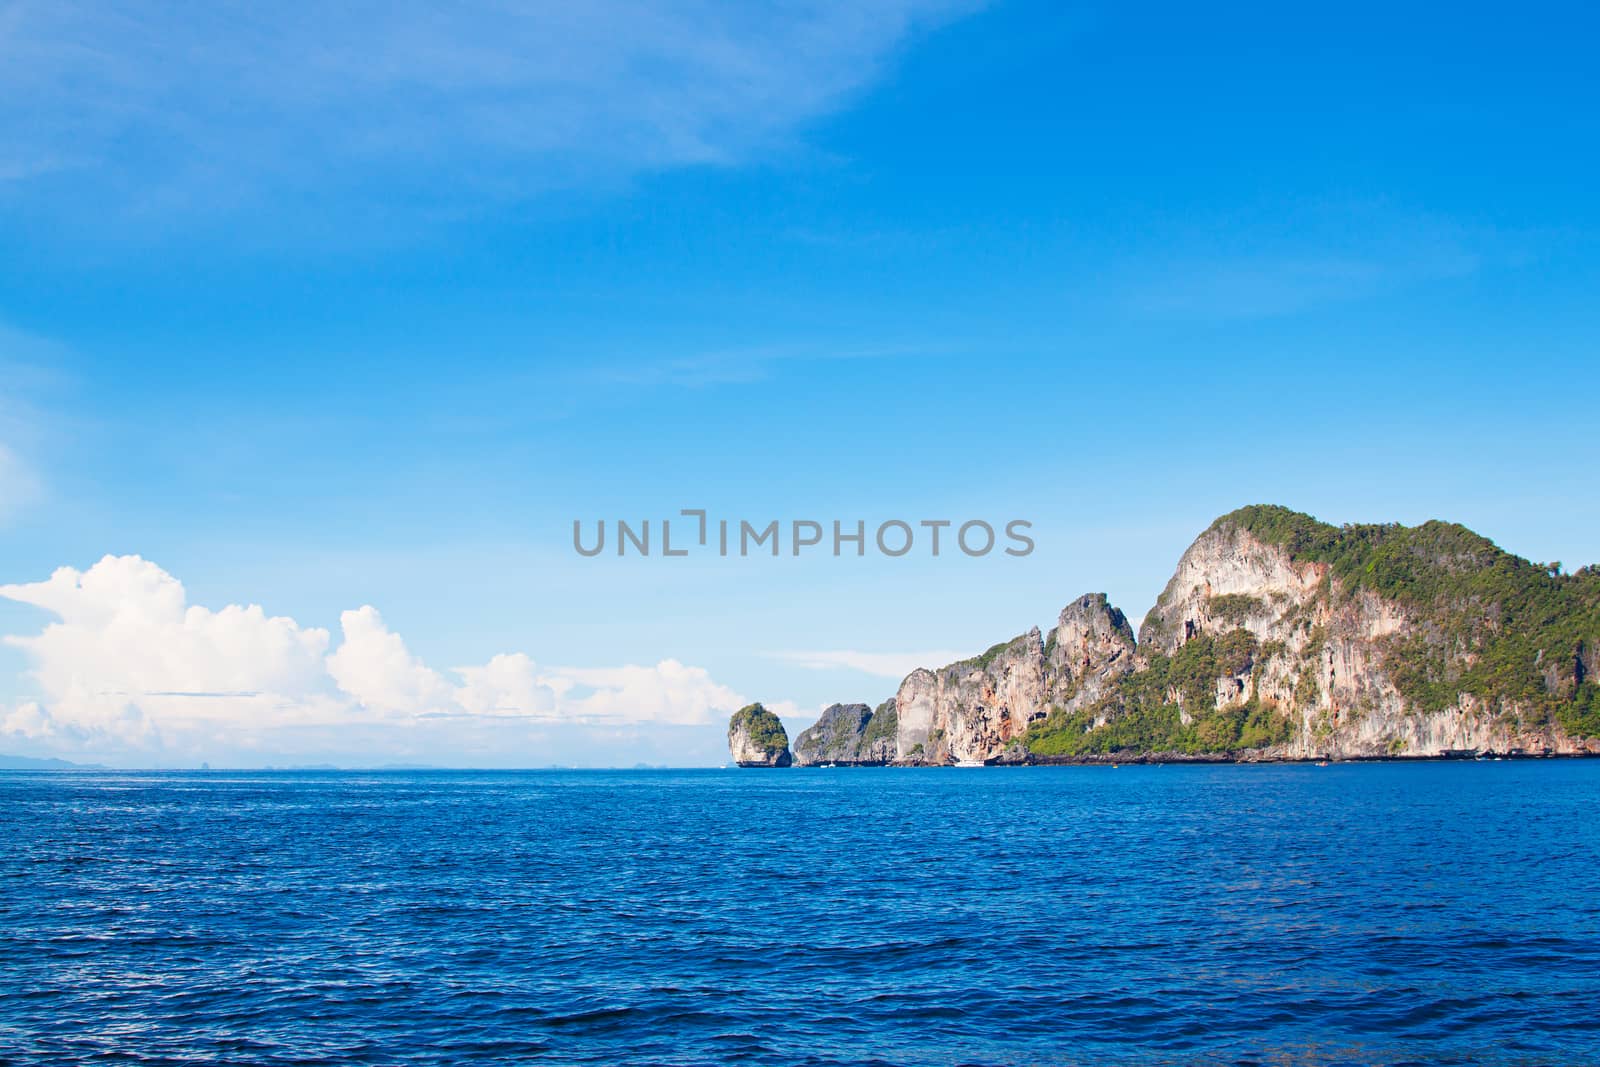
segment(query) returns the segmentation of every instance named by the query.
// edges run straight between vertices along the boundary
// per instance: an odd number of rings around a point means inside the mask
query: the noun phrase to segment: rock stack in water
[[[855,765],[878,766],[893,762],[897,757],[897,717],[895,700],[890,699],[874,710],[865,704],[834,704],[823,711],[816,724],[799,734],[794,743],[794,757],[796,765]]]
[[[778,717],[758,702],[742,708],[731,717],[728,732],[728,741],[731,755],[739,767],[788,767],[792,761],[786,730]]]

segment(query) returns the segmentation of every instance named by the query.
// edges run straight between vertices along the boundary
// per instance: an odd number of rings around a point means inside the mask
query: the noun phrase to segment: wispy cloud
[[[1127,309],[1141,315],[1218,320],[1271,318],[1369,298],[1422,284],[1469,276],[1484,266],[1486,238],[1430,217],[1409,215],[1380,205],[1315,205],[1262,221],[1245,241],[1226,225],[1200,235],[1176,234],[1171,238],[1179,253],[1147,257],[1153,266],[1141,264],[1122,286]]]
[[[40,487],[38,478],[34,471],[1,442],[0,445],[0,526],[11,520],[37,497]]]
[[[780,651],[765,653],[769,658],[791,663],[806,669],[817,670],[850,670],[874,676],[899,680],[919,668],[934,668],[958,661],[967,654],[948,650],[939,650],[912,652],[871,652],[851,650],[821,650],[817,651]]]
[[[586,368],[581,373],[585,380],[609,385],[640,386],[672,385],[690,388],[744,384],[768,380],[785,364],[896,359],[946,354],[950,347],[941,345],[898,345],[830,347],[818,344],[791,344],[741,347],[706,351],[688,355],[625,363],[601,364]]]
[[[875,0],[759,5],[703,0],[596,0],[587,4],[472,1],[443,5],[412,0],[380,5],[266,5],[225,2],[198,8],[139,0],[24,2],[0,8],[0,177],[13,186],[82,175],[145,201],[165,199],[189,209],[213,209],[275,190],[316,196],[331,187],[421,194],[447,180],[455,195],[522,196],[531,190],[676,166],[734,164],[791,141],[805,123],[832,110],[878,77],[908,37],[977,6],[970,0]]]
[[[37,465],[45,436],[45,420],[36,405],[35,395],[57,389],[61,383],[61,373],[48,368],[63,357],[64,349],[53,342],[0,323],[0,526],[4,526],[40,497],[44,486]]]
[[[1300,257],[1197,261],[1173,267],[1169,276],[1148,286],[1133,302],[1137,311],[1186,317],[1229,319],[1265,318],[1291,314],[1326,305],[1362,299],[1405,285],[1468,275],[1478,267],[1477,259],[1464,253],[1405,260]]]

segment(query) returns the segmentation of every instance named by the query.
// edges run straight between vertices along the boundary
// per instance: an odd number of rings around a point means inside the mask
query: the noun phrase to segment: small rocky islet
[[[740,767],[1004,764],[1172,760],[1289,760],[1598,755],[1600,745],[1600,567],[1572,571],[1515,557],[1463,526],[1451,523],[1330,525],[1286,508],[1255,504],[1220,517],[1190,545],[1138,633],[1102,593],[1083,595],[1066,606],[1047,635],[1034,628],[967,660],[907,675],[893,697],[878,705],[834,704],[790,746],[779,718],[757,703],[735,713],[729,727],[730,750]]]
[[[742,708],[731,717],[728,732],[728,741],[731,755],[739,767],[789,767],[792,761],[786,730],[778,716],[759,703],[753,703]]]

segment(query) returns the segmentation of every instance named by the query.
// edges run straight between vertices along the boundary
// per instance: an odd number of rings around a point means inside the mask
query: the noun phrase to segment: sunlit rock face
[[[895,699],[898,710],[897,752],[901,760],[932,764],[979,761],[996,757],[1023,733],[1044,702],[1043,642],[1036,628],[977,657],[935,670],[919,669],[904,679]]]
[[[966,661],[910,673],[898,688],[894,759],[902,763],[938,764],[1148,754],[1221,758],[1422,757],[1481,752],[1539,754],[1600,752],[1600,574],[1590,567],[1571,574],[1513,557],[1464,527],[1443,523],[1333,527],[1282,508],[1255,505],[1220,518],[1189,546],[1136,638],[1126,618],[1099,593],[1069,603],[1047,636],[1034,629]]]
[[[1062,610],[1056,627],[1047,639],[1045,651],[1045,689],[1051,705],[1069,711],[1096,706],[1114,691],[1119,681],[1135,669],[1136,649],[1134,632],[1123,613],[1110,605],[1105,594],[1084,595]]]
[[[1218,678],[1212,708],[1253,701],[1289,716],[1294,735],[1270,752],[1291,758],[1329,757],[1434,756],[1467,751],[1576,753],[1597,748],[1597,742],[1574,736],[1549,714],[1543,696],[1559,700],[1583,681],[1582,652],[1574,650],[1565,669],[1547,672],[1545,694],[1502,700],[1450,689],[1483,657],[1472,637],[1485,620],[1504,612],[1505,605],[1443,595],[1410,603],[1378,594],[1339,575],[1331,562],[1299,557],[1291,547],[1251,530],[1252,516],[1222,518],[1192,544],[1140,630],[1139,650],[1142,656],[1175,655],[1190,641],[1247,631],[1256,648],[1238,675]],[[1460,527],[1443,527],[1438,543],[1418,537],[1415,587],[1454,589],[1450,578],[1466,568],[1506,566],[1513,559]],[[1417,679],[1406,677],[1412,666],[1439,676],[1425,696]],[[1453,555],[1457,541],[1484,557]]]
[[[1122,613],[1109,605],[1104,594],[1088,594],[1067,605],[1047,640],[1035,628],[980,655],[936,670],[917,670],[904,680],[895,699],[899,710],[898,755],[902,761],[927,763],[1004,762],[1024,758],[1022,739],[1028,728],[1054,708],[1076,709],[1101,699],[1136,664],[1134,633]]]
[[[742,708],[731,717],[728,732],[730,754],[738,766],[755,768],[788,767],[792,761],[786,730],[776,715],[757,702]]]

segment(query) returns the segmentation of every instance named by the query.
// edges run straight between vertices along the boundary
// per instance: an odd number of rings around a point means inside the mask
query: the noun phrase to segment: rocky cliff
[[[1050,705],[1070,712],[1099,706],[1136,667],[1136,646],[1134,632],[1123,613],[1110,605],[1104,594],[1088,594],[1064,608],[1045,645],[1045,685]]]
[[[1035,628],[976,657],[937,670],[917,669],[903,681],[895,697],[898,714],[897,751],[901,759],[932,763],[959,762],[995,757],[1018,741],[1027,728],[1030,712],[1046,699],[1043,684],[1044,647],[1039,631]]]
[[[1139,652],[1150,681],[1142,704],[1176,706],[1181,726],[1195,728],[1203,748],[1253,748],[1284,757],[1430,756],[1467,751],[1570,753],[1600,751],[1600,702],[1592,676],[1600,625],[1600,575],[1590,567],[1571,575],[1514,557],[1462,526],[1434,521],[1410,528],[1392,524],[1334,527],[1280,507],[1250,507],[1220,518],[1190,546],[1140,630]]]
[[[873,710],[865,704],[836,704],[825,709],[815,725],[800,733],[794,741],[793,752],[795,763],[802,766],[827,764],[848,765],[881,765],[893,762],[897,757],[897,710],[893,698]]]
[[[1034,629],[966,661],[909,674],[897,691],[894,762],[926,764],[1141,757],[1284,758],[1433,756],[1480,752],[1540,754],[1600,753],[1600,572],[1591,566],[1574,573],[1516,558],[1461,526],[1444,523],[1331,526],[1283,508],[1256,505],[1221,517],[1189,547],[1137,635],[1103,595],[1085,595],[1067,606],[1047,636]],[[857,711],[836,714],[821,751],[844,752],[859,734]]]
[[[739,767],[788,767],[792,761],[786,730],[778,717],[758,702],[742,708],[731,717],[728,730],[728,741],[731,755]]]
[[[1122,612],[1109,605],[1104,594],[1090,594],[1067,606],[1046,638],[1036,629],[993,647],[981,655],[940,669],[915,671],[903,681],[894,699],[900,711],[896,753],[901,761],[925,762],[1020,761],[1028,755],[1023,740],[1030,727],[1056,708],[1071,711],[1097,706],[1135,666],[1136,650],[1134,634]]]

